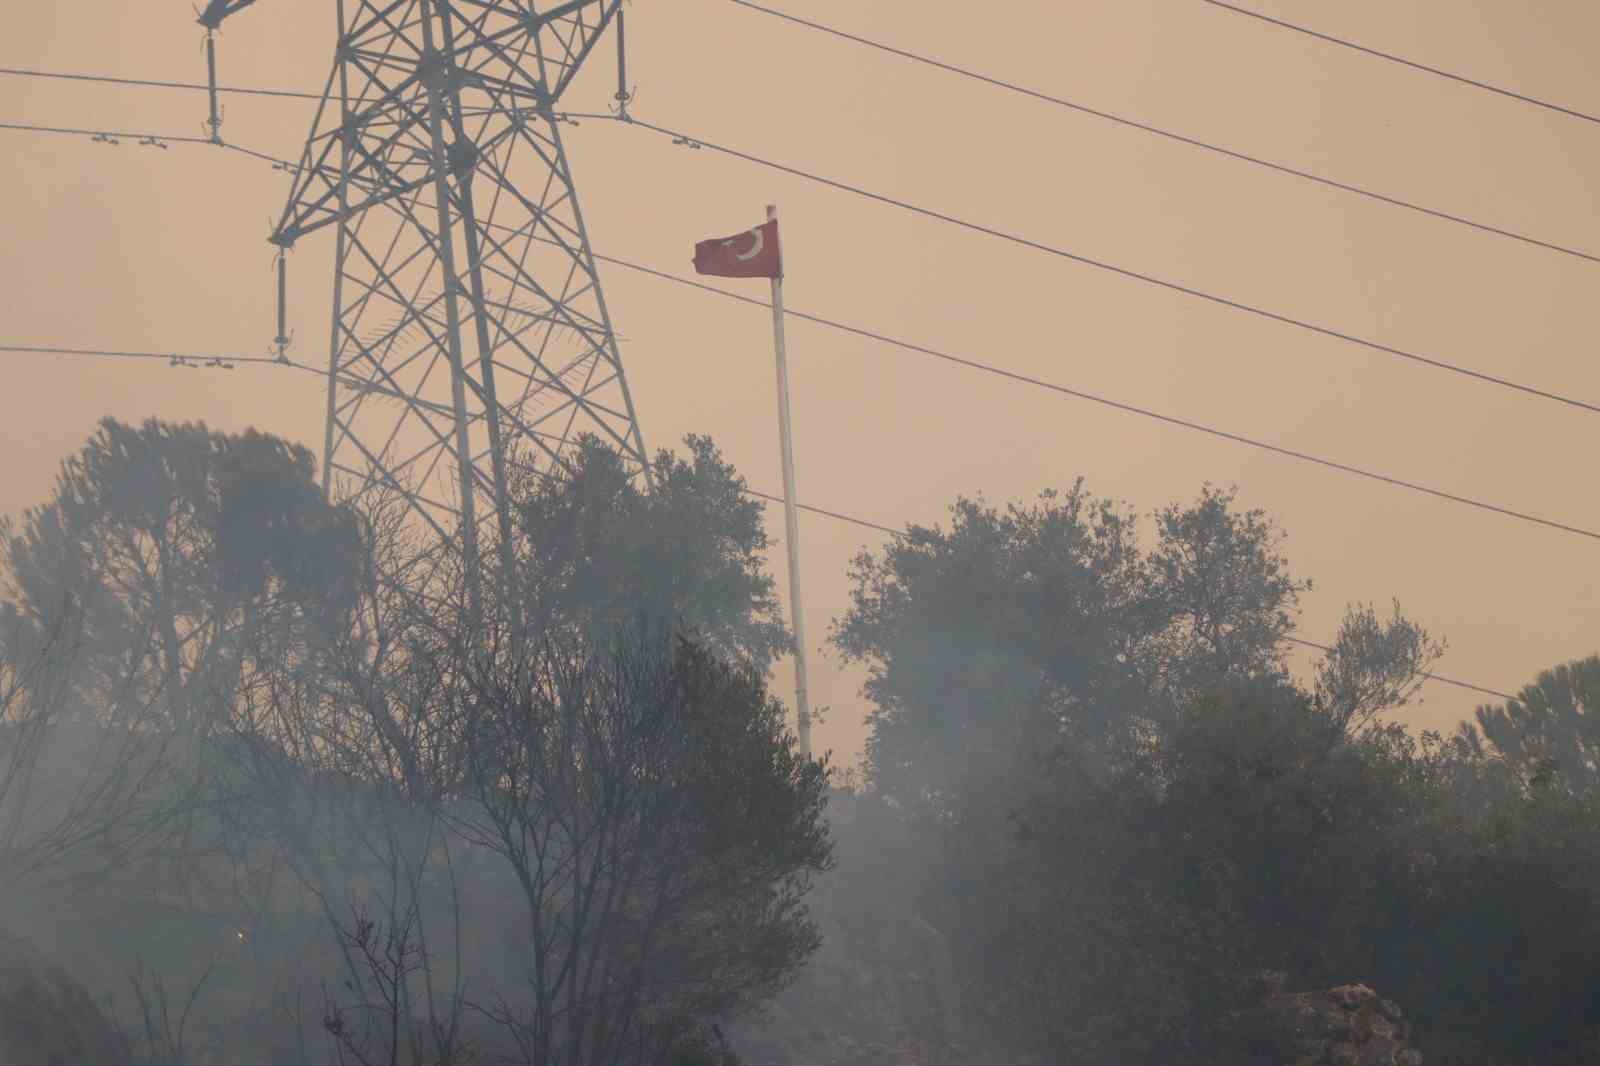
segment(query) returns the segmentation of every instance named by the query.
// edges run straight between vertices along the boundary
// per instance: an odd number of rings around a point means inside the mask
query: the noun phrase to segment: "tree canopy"
[[[616,628],[646,617],[687,630],[704,646],[763,672],[792,645],[763,555],[768,546],[761,503],[745,494],[745,482],[707,436],[687,436],[687,456],[660,449],[653,462],[654,489],[648,492],[631,476],[618,453],[593,435],[581,438],[568,468],[548,474],[525,474],[514,488],[518,568],[517,594],[538,625],[575,626],[603,645]]]
[[[1139,516],[1084,491],[1081,481],[1070,491],[1002,509],[958,498],[949,529],[921,528],[854,561],[852,604],[831,635],[845,656],[867,664],[871,727],[865,785],[907,824],[904,864],[914,868],[912,907],[948,937],[965,972],[968,1022],[1017,1054],[1098,1062],[1167,1062],[1195,1054],[1231,982],[1249,965],[1282,965],[1303,980],[1327,980],[1360,955],[1370,881],[1423,805],[1407,789],[1420,772],[1395,752],[1398,735],[1378,717],[1409,700],[1442,647],[1398,611],[1383,619],[1370,606],[1354,605],[1308,686],[1292,681],[1286,660],[1301,595],[1312,586],[1291,574],[1281,549],[1285,536],[1268,514],[1238,507],[1235,491],[1204,487],[1197,499]]]
[[[224,699],[241,675],[246,645],[286,656],[314,630],[336,626],[353,601],[361,538],[349,515],[322,502],[308,450],[254,430],[234,435],[212,432],[201,424],[171,424],[152,419],[135,428],[107,417],[78,454],[65,461],[50,499],[4,529],[5,566],[11,584],[8,609],[22,624],[17,640],[37,639],[69,605],[81,605],[86,656],[76,686],[84,706],[103,710],[120,698],[164,702],[177,722],[188,722],[208,700]]]
[[[1278,549],[1282,534],[1261,511],[1237,511],[1234,492],[1207,487],[1192,506],[1171,506],[1155,514],[1156,542],[1147,554],[1140,549],[1136,515],[1087,493],[1080,481],[1064,495],[1046,491],[1035,504],[999,510],[963,497],[954,504],[950,529],[914,527],[879,553],[865,552],[854,561],[852,603],[830,634],[835,647],[870,670],[865,692],[872,703],[869,760],[875,786],[912,796],[997,744],[1008,746],[1024,718],[1041,715],[1058,726],[1105,739],[1133,718],[1169,719],[1187,696],[1225,677],[1282,672],[1285,636],[1292,630],[1299,594],[1311,585],[1291,579]]]
[[[1592,656],[1546,669],[1512,701],[1480,706],[1475,713],[1477,726],[1499,754],[1529,782],[1559,782],[1560,787],[1580,793],[1600,785],[1600,656]]]

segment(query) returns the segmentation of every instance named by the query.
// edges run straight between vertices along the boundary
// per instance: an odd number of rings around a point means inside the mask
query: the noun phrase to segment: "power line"
[[[183,355],[159,352],[34,346],[0,345],[0,352],[67,355],[148,360],[168,359],[171,365],[216,366],[228,363],[282,365],[323,376],[323,370],[290,360],[266,357],[227,355]],[[1007,377],[1048,388],[1060,388],[996,368],[918,346],[798,311],[786,309],[786,313],[800,319],[842,330]],[[614,257],[596,254],[597,259],[754,305],[770,307],[764,302]],[[829,509],[796,502],[798,509],[899,537],[906,536],[905,531]],[[1431,679],[1508,700],[1515,698],[1505,693],[1434,674],[1423,674]],[[1333,649],[1320,643],[1288,636],[1290,642],[1329,652]],[[746,488],[746,494],[770,502],[781,503],[783,498]]]
[[[1244,162],[1415,212],[1588,261],[1600,263],[1600,256],[1464,217],[1231,149],[1203,140],[1095,108],[848,32],[746,0],[730,0],[742,7],[1005,90]]]
[[[1600,532],[1548,519],[1257,440],[1206,425],[1132,405],[873,331],[787,307],[784,312],[791,317],[1018,382],[1269,452],[1554,529],[1600,540]],[[598,260],[757,307],[770,308],[770,303],[610,255],[595,253]],[[152,359],[185,359],[163,352],[135,352],[0,345],[0,351]],[[195,360],[217,358],[246,363],[286,363],[273,357],[189,356]],[[287,366],[323,375],[323,370],[290,361]],[[807,508],[834,517],[845,518],[816,508]],[[894,533],[889,527],[874,526],[882,531]]]
[[[1222,0],[1200,0],[1215,7],[1252,18],[1289,30],[1463,84],[1592,123],[1600,124],[1600,117],[1447,71],[1277,18]]]
[[[1389,205],[1590,262],[1600,263],[1600,255],[1510,230],[1253,155],[1056,96],[755,3],[750,0],[730,0],[741,7],[1015,93],[1230,158]],[[129,86],[209,91],[205,84],[7,68],[0,68],[0,74],[41,78],[73,80]],[[323,99],[319,93],[219,85],[216,91],[311,100]],[[617,116],[594,115],[577,117],[613,118]]]
[[[232,143],[223,142],[222,146],[244,154],[273,164],[275,169],[298,174],[299,170],[299,165],[286,160]]]
[[[0,68],[0,74],[6,75],[112,84],[126,86],[153,87],[208,92],[211,88],[206,84],[130,78],[111,76],[53,72],[14,68]],[[218,85],[215,92],[317,100],[322,98],[321,94],[297,91],[228,86]]]
[[[886,533],[902,539],[908,535],[905,529],[897,529],[839,512],[803,504],[796,502],[796,508],[837,520]],[[1506,700],[1514,700],[1513,695],[1430,672],[1422,672],[1421,677]],[[1334,651],[1332,647],[1318,642],[1291,636],[1284,636],[1284,641],[1330,653]],[[783,503],[783,498],[746,488],[745,494],[775,503]]]
[[[1579,532],[1592,537],[1600,537],[1600,535],[1587,531],[1567,526],[1485,504],[1418,486],[1408,484],[1394,479],[1372,474],[1339,464],[1334,464],[1314,457],[1304,456],[1271,446],[1249,441],[1243,438],[1204,427],[1144,411],[1111,401],[1106,400],[1049,383],[1033,379],[994,367],[942,353],[929,349],[899,341],[889,337],[828,320],[801,312],[789,311],[796,317],[868,337],[897,346],[924,353],[996,374],[1057,391],[1111,405],[1118,408],[1148,415],[1167,421],[1212,433],[1218,434],[1240,442],[1266,448],[1299,458],[1303,458],[1370,477],[1376,477],[1394,484],[1439,496],[1497,511],[1501,513],[1575,532]],[[320,374],[321,372],[316,368],[286,359],[281,356],[274,358],[268,357],[228,355],[224,356],[214,355],[207,356],[189,355],[180,355],[175,353],[113,350],[31,346],[0,345],[0,351],[25,354],[46,354],[109,358],[141,359],[145,360],[154,359],[168,359],[169,365],[178,366],[205,367],[217,367],[232,369],[233,364],[253,364],[286,365],[298,370],[307,371]],[[81,135],[89,135],[99,139],[108,139],[115,136],[128,137],[138,137],[143,139],[143,143],[156,144],[160,141],[166,141],[180,143],[219,144],[220,142],[204,138],[181,136],[163,136],[159,138],[155,135],[120,132],[96,131],[81,129],[50,127],[28,124],[0,124],[0,128],[6,129]],[[0,68],[0,73],[63,78],[121,84],[155,86],[185,89],[198,89],[203,91],[208,87],[204,86],[182,83],[155,82],[92,76],[53,74],[47,74],[40,72],[11,70]],[[627,262],[610,256],[596,256],[598,258],[627,267],[639,270],[661,277],[691,285],[697,288],[762,306],[762,301],[745,297],[686,279]],[[903,531],[827,509],[804,504],[796,504],[797,508],[838,520],[843,521],[890,534],[894,536],[901,537],[905,535]],[[1023,243],[1033,243],[982,227],[944,216],[940,216],[933,212],[869,193],[864,190],[852,189],[851,191],[900,206],[917,212],[931,215],[950,222]],[[1430,673],[1424,673],[1423,677],[1509,700],[1514,698],[1504,693]],[[810,175],[806,175],[774,163],[748,156],[717,145],[710,145],[713,149],[737,156],[780,169],[842,188],[849,188],[838,183]],[[223,144],[224,147],[229,147],[262,160],[274,163],[278,168],[293,166],[287,162],[266,154],[257,152],[240,146]],[[261,95],[284,96],[294,96],[315,99],[321,98],[311,94],[269,90],[231,89],[219,89],[219,91],[228,91],[254,93]],[[1326,652],[1331,652],[1331,648],[1316,642],[1288,636],[1286,639],[1297,644],[1320,649]],[[747,494],[757,498],[775,502],[782,502],[780,498],[753,490],[746,489]],[[1068,253],[1062,252],[1039,245],[1034,245],[1044,250],[1053,251],[1058,254],[1094,265],[1103,265]],[[776,12],[772,12],[749,3],[745,0],[735,0],[735,2],[772,14],[782,14]],[[646,122],[640,124],[663,133],[671,133],[671,131],[652,126]],[[604,118],[610,118],[615,116],[599,115],[590,115],[583,117]],[[1128,272],[1112,267],[1106,267],[1128,275],[1138,277]],[[1526,240],[1531,240],[1514,234],[1504,234]],[[698,146],[706,142],[691,142]],[[686,142],[691,140],[685,137],[680,139]],[[1323,180],[1313,176],[1313,180]],[[958,70],[959,74],[968,72]],[[874,47],[886,47],[878,44]],[[1543,243],[1532,240],[1531,243]],[[1255,310],[1250,308],[1240,308],[1247,310]],[[1217,149],[1227,154],[1226,150]],[[1557,250],[1568,251],[1558,247]],[[1402,203],[1401,206],[1411,206]],[[1366,343],[1357,340],[1356,343]],[[1524,388],[1515,385],[1511,387]],[[934,62],[930,60],[923,60],[927,62]],[[1216,299],[1212,297],[1205,297],[1209,299]],[[1469,222],[1468,225],[1477,225]],[[1477,227],[1490,229],[1490,227]],[[1077,106],[1069,104],[1065,106]],[[1582,255],[1584,253],[1572,253]],[[1363,190],[1352,190],[1359,192]],[[787,18],[791,16],[781,16]],[[870,44],[874,42],[864,42]],[[886,49],[891,51],[895,49]]]
[[[675,138],[675,142],[713,151],[968,230],[1242,312],[1498,386],[1595,413],[1600,413],[1599,405],[1522,384],[1361,337],[1111,263],[1039,241],[974,222],[745,152],[634,118],[627,119],[628,124]]]
[[[869,330],[785,307],[786,315],[1035,387],[1044,389],[1295,459],[1517,519],[1599,540],[1600,532],[1540,517],[1273,444],[1108,398]],[[759,307],[770,308],[769,303],[615,257],[596,253],[596,259]]]
[[[1424,671],[1422,677],[1470,690],[1512,702],[1516,697],[1507,693]],[[1283,638],[1288,642],[1330,653],[1334,650],[1331,647],[1317,642],[1290,636]]]
[[[1487,383],[1598,414],[1600,405],[1530,386],[1378,342],[1137,271],[917,205],[767,159],[723,145],[702,140],[628,116],[623,122],[673,137],[675,143],[701,147],[973,231],[1233,309]],[[175,136],[1,123],[0,129],[90,136],[100,140],[117,137],[140,138],[140,143],[161,146],[159,142],[213,144],[273,163],[278,169],[297,170],[297,164],[234,144],[189,136]],[[555,117],[569,121],[575,118],[617,120],[619,116],[602,114],[560,113]],[[1585,253],[1572,252],[1580,257],[1600,260]],[[1560,251],[1573,251],[1550,245]]]
[[[195,136],[155,134],[135,132],[54,127],[34,124],[0,123],[0,129],[20,131],[89,136],[96,139],[113,138],[139,139],[144,143],[156,142],[177,143],[212,144],[209,139]]]
[[[1110,399],[872,331],[786,307],[789,316],[1005,378],[1252,447],[1428,495],[1598,540],[1600,533],[1455,494],[1273,444]],[[771,308],[767,302],[613,256],[595,253],[595,259],[762,308]],[[1591,405],[1561,397],[1550,397],[1593,410]],[[673,133],[648,124],[630,120],[658,132]],[[689,143],[702,143],[682,135],[674,135]],[[1511,385],[1527,391],[1527,387]]]
[[[140,87],[155,87],[194,91],[209,92],[211,87],[202,83],[179,82],[33,70],[20,68],[0,68],[0,75],[72,80]],[[322,101],[323,94],[302,91],[233,86],[216,86],[217,92],[267,96]],[[620,117],[615,114],[568,112],[555,112],[554,116],[563,121],[586,118],[615,120]]]
[[[1252,447],[1413,491],[1566,532],[1600,540],[1600,532],[1544,518],[1294,450],[1100,396],[868,330],[792,309],[786,309],[786,315],[987,373]],[[770,308],[766,302],[612,256],[596,253],[595,259],[756,306]],[[166,357],[165,353],[140,353],[140,357]],[[295,364],[299,369],[323,373],[315,368]],[[261,158],[271,160],[272,156],[251,152]],[[671,133],[641,122],[649,129]]]
[[[324,371],[301,363],[273,358],[230,355],[177,355],[156,352],[0,345],[0,352],[73,355],[115,358],[193,360],[182,365],[203,366],[218,364],[198,360],[224,360],[231,363],[286,365],[293,369],[324,375]],[[797,502],[795,507],[808,512],[899,537],[906,537],[906,531],[829,509]],[[1427,678],[1508,700],[1515,698],[1505,693],[1434,674],[1423,674]],[[747,495],[773,503],[783,503],[783,498],[747,488],[743,489]],[[1296,637],[1285,637],[1287,641],[1328,652],[1332,650],[1329,646]],[[687,282],[701,288],[754,303],[760,302],[697,283]],[[606,255],[596,257],[626,267],[636,266]],[[688,280],[640,267],[650,273],[673,280]],[[800,318],[830,324],[813,316],[791,312]]]
[[[1037,387],[1256,448],[1435,497],[1593,539],[1600,539],[1600,532],[1544,518],[1294,450],[1100,396],[868,330],[796,310],[785,309],[793,317]],[[766,302],[608,255],[596,254],[596,259],[757,306],[770,307]],[[167,358],[167,353],[121,353],[144,358]],[[48,351],[52,349],[17,349],[0,346],[0,350]],[[264,357],[246,357],[265,362],[275,361]],[[298,368],[321,373],[314,368],[302,366]],[[83,350],[73,354],[97,354]]]
[[[236,152],[272,163],[276,169],[292,172],[299,170],[295,164],[239,145],[206,137],[56,127],[33,124],[0,123],[0,130],[7,130],[83,136],[88,136],[93,140],[116,145],[121,143],[119,139],[137,140],[140,145],[162,148],[174,143],[213,146]]]
[[[273,164],[275,169],[296,173],[301,169],[296,163],[233,143],[208,137],[141,133],[137,132],[97,130],[79,127],[75,128],[56,127],[34,124],[0,123],[0,130],[24,131],[83,136],[113,144],[121,143],[115,138],[138,139],[140,144],[162,147],[169,143],[191,144],[215,146],[240,153]],[[612,114],[569,112],[556,112],[551,114],[555,120],[577,125],[576,119],[589,119],[615,121],[619,116]]]
[[[799,509],[849,523],[883,532],[898,537],[906,536],[905,531],[854,517],[838,512],[797,502],[795,506]],[[773,503],[784,503],[784,498],[745,488],[745,494]]]
[[[109,350],[78,348],[7,345],[0,345],[0,352],[20,354],[42,354],[105,358],[116,358],[146,360],[167,360],[170,365],[205,367],[225,366],[229,364],[265,364],[288,365],[284,360],[262,356],[241,356],[230,354],[207,354],[199,355],[162,352]]]

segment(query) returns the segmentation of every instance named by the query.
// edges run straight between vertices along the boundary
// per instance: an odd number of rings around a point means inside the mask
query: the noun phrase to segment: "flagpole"
[[[795,481],[791,434],[782,288],[782,264],[780,235],[779,270],[771,279],[772,304],[777,375],[779,419],[782,457],[787,548],[790,585],[791,622],[795,645],[797,735],[802,756],[811,756],[810,717],[807,692],[807,653],[801,593]],[[777,221],[776,205],[767,205],[768,221]]]

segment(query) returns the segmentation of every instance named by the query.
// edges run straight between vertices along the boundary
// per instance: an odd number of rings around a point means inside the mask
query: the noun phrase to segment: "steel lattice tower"
[[[509,544],[508,455],[545,470],[563,463],[577,435],[593,432],[648,478],[646,455],[561,136],[560,101],[612,22],[621,22],[621,0],[583,0],[541,5],[529,0],[336,0],[339,34],[334,64],[272,242],[284,249],[324,226],[337,230],[323,472],[357,497],[378,489],[400,493],[446,543],[460,543],[471,583],[477,583],[480,526],[494,516],[500,543]],[[210,27],[255,0],[213,0],[200,22]]]

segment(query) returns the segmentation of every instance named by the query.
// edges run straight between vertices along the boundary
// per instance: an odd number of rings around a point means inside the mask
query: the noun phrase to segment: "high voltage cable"
[[[217,359],[232,363],[267,363],[304,371],[320,376],[326,376],[325,370],[292,360],[270,359],[264,355],[174,355],[167,352],[140,352],[110,351],[85,347],[32,347],[15,344],[0,344],[0,352],[25,352],[29,354],[66,355],[96,355],[110,359],[165,359],[192,360]],[[798,509],[842,522],[846,522],[893,536],[906,536],[906,530],[901,530],[837,511],[830,511],[825,507],[817,507],[810,504],[794,503]],[[1433,674],[1423,674],[1431,679],[1461,688],[1466,688],[1503,699],[1515,699],[1503,692]],[[772,496],[752,488],[746,488],[745,495],[775,503],[782,503],[782,496]],[[1325,651],[1334,650],[1323,643],[1318,643],[1313,640],[1303,640],[1298,637],[1285,637],[1285,640]],[[755,299],[744,298],[713,287],[688,281],[691,285],[728,296],[735,296],[739,299],[746,299],[747,303],[761,303]],[[836,325],[799,312],[788,312],[798,318],[830,325]],[[621,266],[631,267],[635,264],[606,256],[594,256]],[[636,267],[644,271],[674,280],[681,280],[658,271],[651,271],[646,267]],[[202,367],[206,363],[190,362],[191,367]]]
[[[66,73],[13,68],[0,68],[0,74],[18,76],[103,83],[127,86],[166,88],[209,92],[211,87],[205,84],[119,77],[113,76]],[[215,91],[222,93],[229,93],[318,100],[322,98],[321,94],[298,91],[226,86],[217,85]]]
[[[1030,96],[1259,165],[1468,226],[1593,261],[1599,257],[1406,202],[1108,114],[859,37],[742,0],[733,3]],[[1362,340],[1083,257],[717,145],[703,142],[645,122],[638,125],[714,150],[1017,243],[1366,346],[1592,410],[1600,408]],[[1510,516],[1599,539],[1600,534],[1361,470],[1123,404],[809,314],[790,310],[795,317],[1009,378],[1254,446]],[[283,365],[321,375],[320,369],[280,357],[179,355],[175,353],[0,345],[3,352],[139,359],[166,359],[173,365],[216,367],[237,364]],[[29,124],[0,124],[1,129],[106,137],[144,138],[144,144],[160,142],[218,144],[282,167],[293,167],[287,161],[239,146],[204,138],[53,127]],[[1214,0],[1204,1],[1522,100],[1593,121],[1594,117],[1400,59]],[[206,85],[0,68],[0,73],[137,86],[207,91]],[[599,259],[761,307],[770,304],[610,256],[596,255]],[[904,531],[815,506],[797,503],[799,509],[903,538]],[[218,86],[216,91],[321,100],[316,93]],[[1422,677],[1507,700],[1515,699],[1506,693],[1426,672]],[[1296,637],[1285,640],[1331,653],[1330,646]],[[780,498],[746,488],[748,496],[781,503]],[[609,115],[584,115],[590,118],[614,118]]]
[[[1600,256],[1485,223],[1224,147],[1216,144],[1085,105],[900,48],[746,0],[730,0],[742,7],[1018,94],[1258,166],[1408,210],[1588,261],[1600,263]]]
[[[85,136],[116,145],[121,143],[114,138],[137,139],[139,144],[156,147],[165,147],[171,143],[213,146],[241,153],[273,164],[275,168],[290,171],[299,170],[295,164],[230,142],[203,137],[92,129],[55,127],[33,124],[0,123],[0,130],[7,130]]]
[[[43,354],[106,358],[115,358],[178,361],[173,365],[216,366],[215,360],[227,363],[291,365],[285,360],[263,356],[246,356],[210,354],[198,355],[161,352],[109,350],[57,347],[0,345],[0,352],[23,354]]]
[[[703,139],[632,117],[626,123],[674,138],[674,142],[707,149],[954,226],[1239,311],[1470,378],[1595,413],[1600,413],[1599,405],[1522,384],[1347,333],[1125,267],[925,207]]]
[[[907,535],[905,531],[858,518],[843,513],[797,502],[795,508],[849,523],[883,532],[896,537],[903,537]],[[784,502],[783,498],[747,488],[743,491],[748,495],[767,501],[780,504]]]
[[[1600,255],[1489,224],[1256,156],[1056,96],[900,48],[746,0],[730,0],[739,6],[1015,93],[1240,161],[1434,218],[1590,262],[1600,263]],[[131,86],[207,91],[205,84],[138,79],[9,68],[0,68],[0,74],[97,82]],[[217,91],[270,96],[320,100],[322,95],[306,92],[219,86]],[[607,114],[586,117],[616,118]]]
[[[1254,439],[1202,424],[1111,399],[978,361],[786,307],[786,315],[1019,382],[1248,446],[1424,494],[1590,538],[1600,540],[1600,532],[1536,516]],[[610,256],[595,253],[597,259],[757,306],[770,308],[770,303]]]
[[[1025,384],[1294,459],[1551,528],[1600,540],[1600,532],[1529,514],[1262,441],[1055,383],[788,307],[785,315]],[[770,303],[610,255],[595,253],[595,259],[751,305],[770,309]],[[130,352],[0,345],[0,351],[112,356],[136,358],[171,358],[167,352]],[[283,362],[273,357],[219,357],[242,362]],[[293,368],[325,375],[327,371],[290,361]],[[888,527],[876,527],[894,533]]]
[[[1460,83],[1535,106],[1600,125],[1600,117],[1428,65],[1281,19],[1222,0],[1200,0],[1215,7],[1252,18],[1289,30]]]
[[[104,137],[136,138],[172,143],[214,144],[207,138],[184,135],[172,135],[122,131],[56,127],[34,124],[0,123],[0,129],[20,131]]]
[[[678,142],[695,144],[911,210],[1104,269],[1358,344],[1593,412],[1600,412],[1599,406],[1368,341],[1120,268],[944,215],[714,144],[709,144],[636,119],[624,120],[676,138]],[[1528,515],[1272,445],[1050,383],[870,331],[788,309],[789,315],[913,351],[1195,430],[1413,490],[1595,538],[1594,532]],[[770,304],[629,261],[595,253],[597,259],[741,301],[766,307]],[[280,167],[292,166],[287,161],[242,148],[238,149]],[[612,118],[616,116],[583,114],[582,118]]]
[[[188,135],[154,134],[116,130],[100,130],[77,127],[59,127],[20,123],[0,123],[0,130],[8,130],[86,136],[99,140],[110,138],[139,139],[140,144],[162,147],[167,143],[210,145],[238,152],[273,164],[275,169],[298,173],[299,164],[224,140]],[[578,119],[616,120],[619,116],[612,114],[573,112],[554,112],[553,118],[576,125]]]
[[[1499,698],[1508,701],[1515,701],[1517,697],[1500,691],[1424,671],[1421,676],[1426,678]],[[1291,636],[1282,638],[1289,642],[1331,653],[1334,648],[1317,642]]]
[[[1562,531],[1600,540],[1600,532],[1548,519],[1323,458],[1107,398],[847,324],[787,308],[787,315],[1005,378],[1263,450],[1376,481]],[[756,306],[771,307],[765,302],[629,261],[596,253],[594,258]],[[260,153],[249,153],[279,165],[282,161]],[[659,132],[672,132],[633,120],[629,120]],[[315,368],[299,365],[300,369],[323,373]]]
[[[217,359],[232,363],[280,365],[326,377],[325,370],[295,361],[264,357],[225,355],[199,356],[152,352],[51,347],[0,345],[0,352],[71,355],[139,359],[171,359],[188,360]],[[808,512],[899,537],[906,537],[906,531],[825,508],[797,502],[795,507]],[[1427,678],[1508,700],[1516,697],[1495,690],[1434,674],[1423,674]],[[708,290],[754,303],[761,302],[641,267],[636,268],[659,276],[686,282]],[[1287,641],[1328,652],[1333,651],[1329,646],[1297,637],[1284,637]],[[770,502],[782,503],[784,499],[746,487],[743,491],[748,495]],[[636,265],[607,256],[596,257],[628,268]],[[795,312],[787,312],[803,319],[831,324],[811,316]],[[194,366],[205,366],[200,363],[187,363]]]
[[[908,535],[906,530],[894,528],[839,512],[811,506],[797,502],[795,506],[799,509],[848,523],[883,532],[902,539]],[[1422,672],[1421,677],[1510,701],[1516,698],[1507,693],[1429,672]],[[1331,654],[1334,648],[1318,642],[1292,636],[1284,636],[1284,641],[1320,650]],[[745,494],[770,502],[782,503],[784,498],[746,488]]]
[[[313,366],[287,357],[243,356],[228,354],[205,354],[201,355],[160,352],[34,346],[0,345],[0,352],[146,360],[167,360],[170,366],[231,369],[233,364],[253,364],[279,366],[313,374],[325,380],[329,374],[327,368]],[[339,383],[350,389],[371,389],[370,383],[347,373],[336,374]]]

